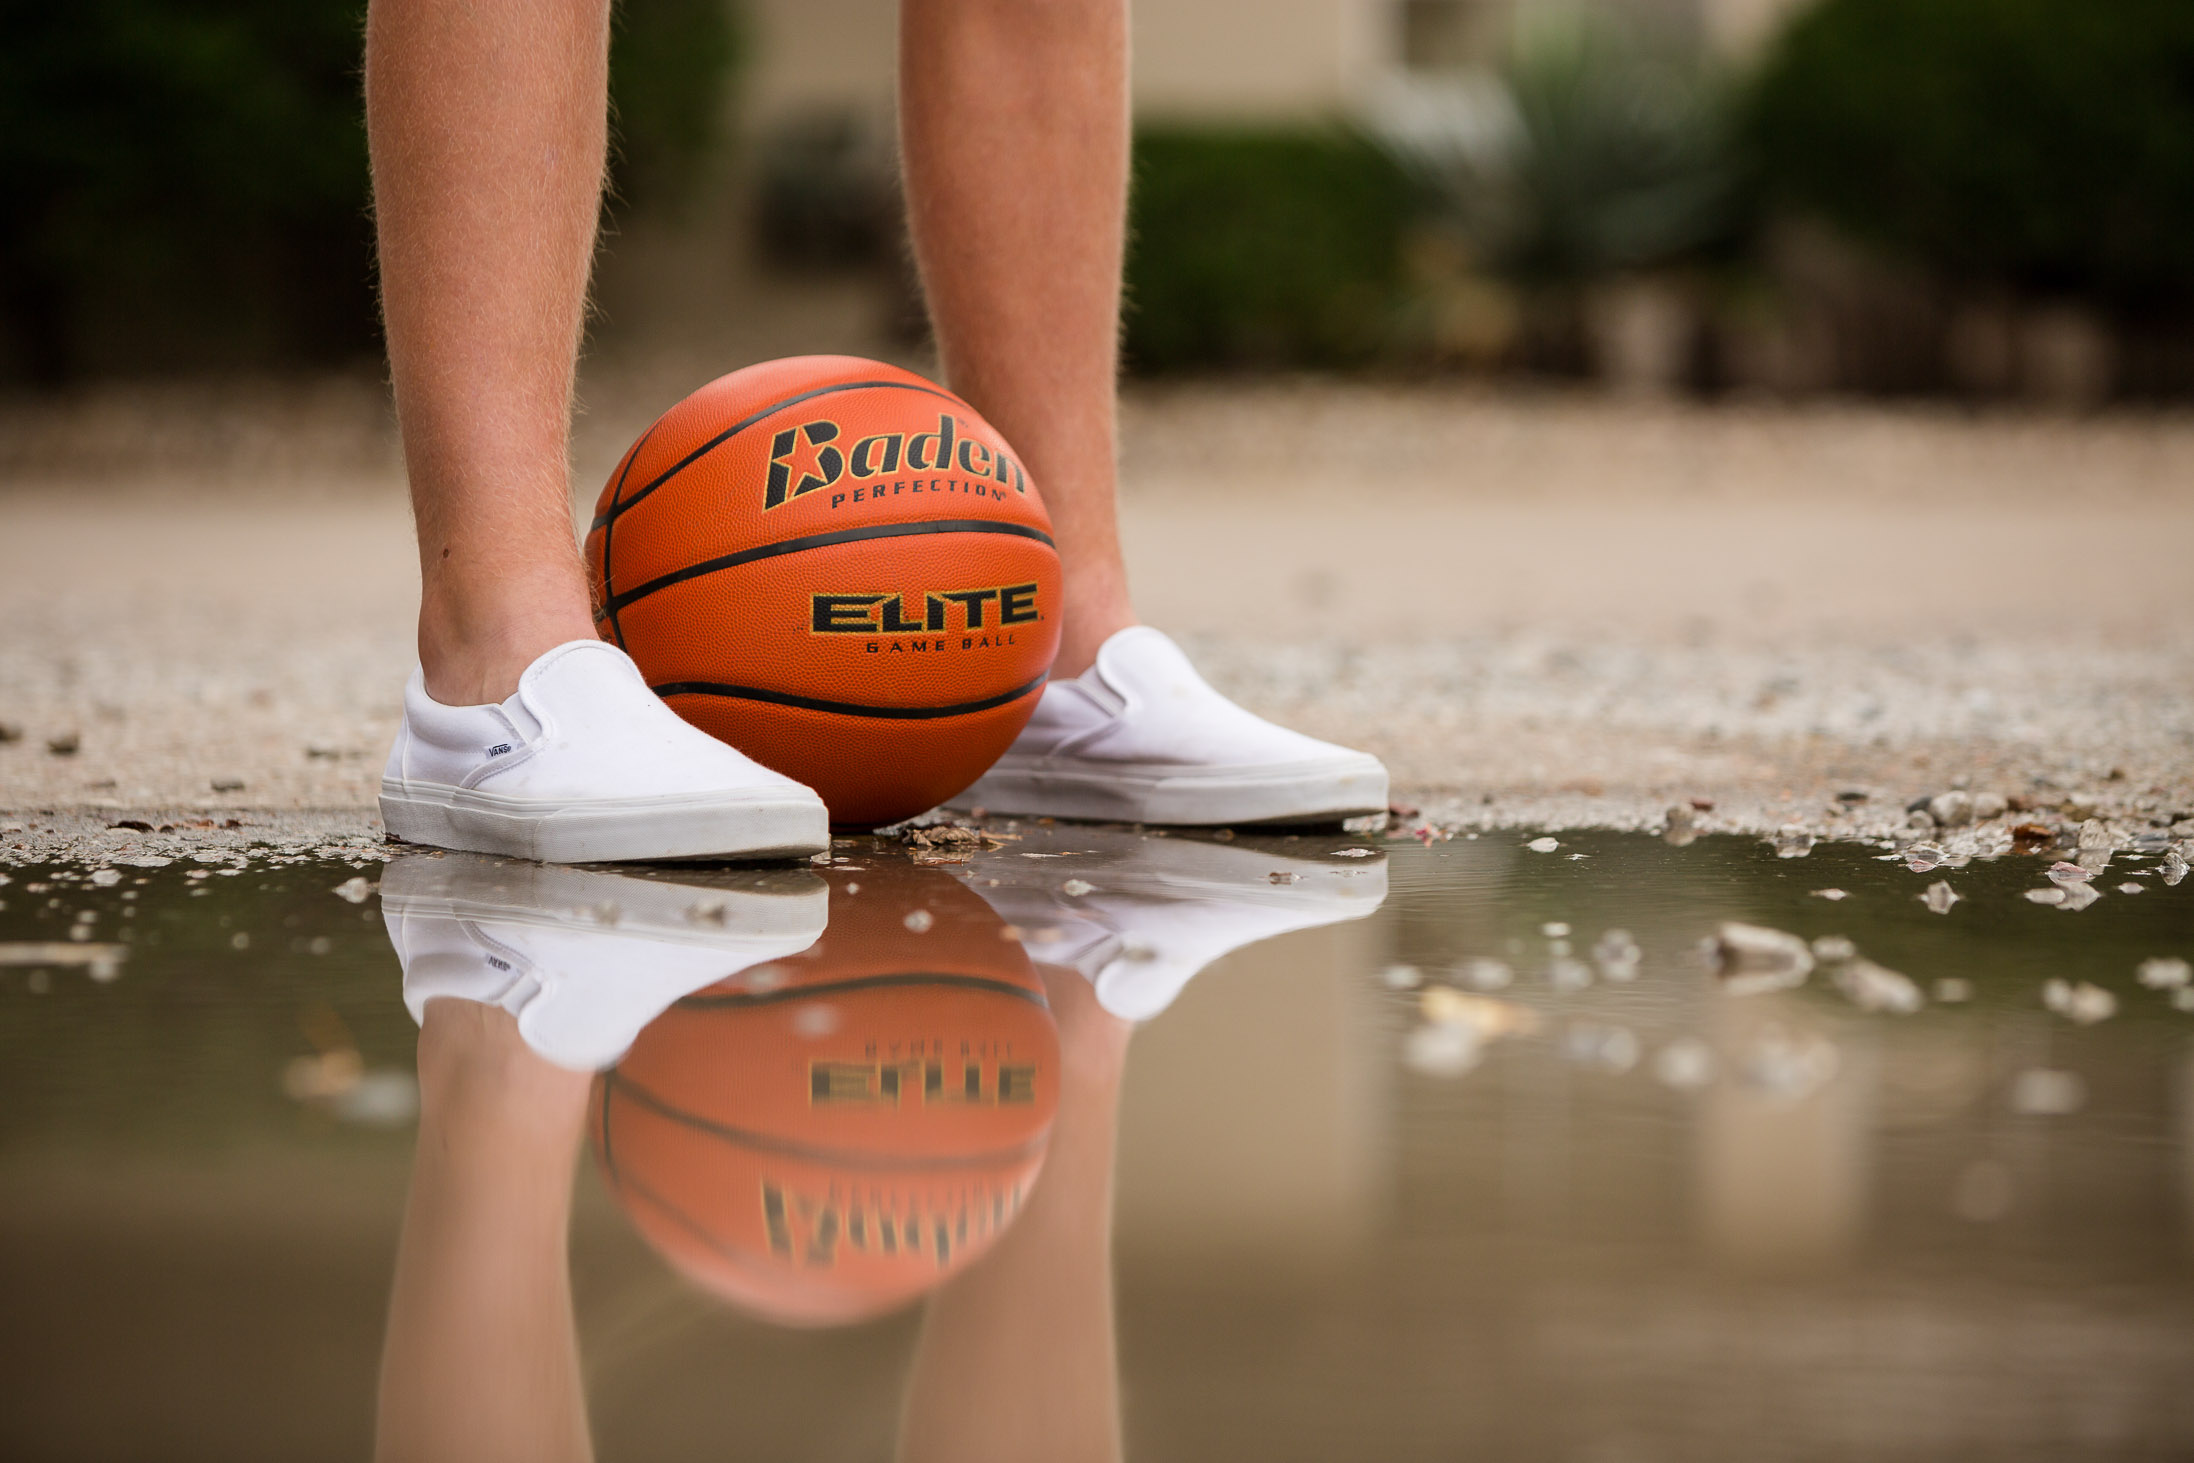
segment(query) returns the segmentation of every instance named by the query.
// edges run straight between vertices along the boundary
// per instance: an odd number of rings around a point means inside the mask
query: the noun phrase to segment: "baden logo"
[[[1012,456],[964,435],[955,416],[940,414],[935,432],[878,434],[862,438],[842,451],[840,424],[821,419],[777,432],[773,438],[764,506],[765,510],[847,479],[864,483],[900,472],[964,474],[970,492],[986,481],[1026,494],[1026,475]],[[878,483],[874,496],[884,496],[884,484]],[[918,479],[914,491],[923,490]]]
[[[817,593],[812,596],[811,631],[817,634],[887,635],[946,631],[956,617],[960,628],[973,631],[1035,623],[1041,617],[1036,603],[1037,585],[1032,582],[1002,587],[928,593],[914,596],[882,593]],[[906,609],[911,601],[921,605],[918,616],[909,620]]]

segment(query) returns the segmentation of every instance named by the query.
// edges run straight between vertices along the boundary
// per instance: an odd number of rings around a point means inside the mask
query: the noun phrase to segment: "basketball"
[[[841,825],[875,826],[926,811],[970,786],[1008,746],[1032,712],[1060,639],[1060,566],[1041,496],[1008,444],[958,397],[913,373],[861,358],[816,356],[762,363],[719,378],[672,407],[624,454],[603,491],[585,545],[600,633],[631,655],[653,688],[685,719],[762,763],[815,789]]]
[[[799,1326],[843,1324],[887,1313],[940,1283],[984,1252],[1018,1213],[1041,1165],[1057,1100],[1057,1034],[1042,988],[1019,944],[978,897],[938,869],[905,867],[831,872],[831,919],[823,939],[800,955],[755,968],[677,1002],[643,1031],[621,1062],[596,1080],[590,1129],[599,1172],[641,1235],[689,1280],[763,1318]],[[917,907],[932,919],[918,934],[905,921]]]

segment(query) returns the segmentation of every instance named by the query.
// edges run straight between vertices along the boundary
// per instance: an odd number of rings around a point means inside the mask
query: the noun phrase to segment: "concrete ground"
[[[1904,826],[1907,800],[1961,784],[2048,806],[2091,802],[2123,839],[2141,828],[2194,830],[2194,416],[2128,412],[2075,421],[1908,406],[1627,403],[1585,394],[1293,380],[1135,388],[1124,411],[1123,515],[1143,615],[1187,640],[1215,681],[1257,709],[1388,758],[1401,800],[1477,826],[1658,826],[1671,804],[1708,803],[1700,827],[1884,834]],[[409,663],[415,572],[394,437],[376,382],[342,377],[309,384],[113,389],[59,402],[0,403],[0,573],[0,854],[27,857],[63,828],[94,829],[135,813],[372,834],[374,787]],[[585,500],[627,440],[709,368],[673,355],[597,368],[575,450]]]

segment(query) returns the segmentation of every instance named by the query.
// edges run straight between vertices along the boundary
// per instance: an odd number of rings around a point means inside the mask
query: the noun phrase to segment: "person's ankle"
[[[1119,631],[1140,623],[1132,610],[1123,604],[1077,614],[1070,609],[1051,674],[1053,680],[1062,680],[1078,676],[1092,667],[1101,646]]]
[[[483,623],[475,616],[468,622],[431,604],[422,605],[417,648],[428,695],[444,706],[488,705],[502,702],[515,692],[520,677],[543,653],[571,641],[597,638],[597,630],[583,608],[548,608]]]

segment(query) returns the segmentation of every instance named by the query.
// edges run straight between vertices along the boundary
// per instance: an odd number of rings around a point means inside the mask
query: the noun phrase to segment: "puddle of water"
[[[1917,874],[1863,846],[1821,845],[1800,859],[1748,840],[1562,834],[1549,852],[1507,835],[1434,843],[1147,836],[1116,829],[1018,826],[975,848],[843,843],[827,867],[604,873],[411,854],[391,864],[15,871],[0,892],[0,1293],[7,1294],[5,1457],[307,1458],[363,1455],[550,1456],[590,1430],[604,1457],[863,1457],[1408,1458],[2110,1457],[2183,1455],[2194,1443],[2194,1026],[2168,960],[2194,957],[2194,882],[2166,886],[2159,857],[2118,855],[2078,912],[2030,902],[2045,864],[2018,857]],[[1700,947],[1731,921],[1776,933],[1729,934],[1719,975]]]

